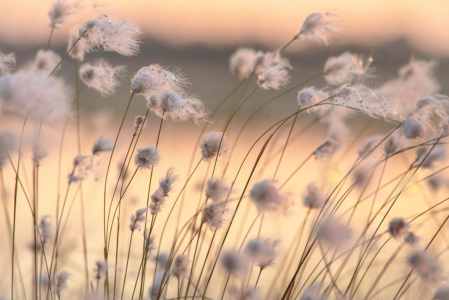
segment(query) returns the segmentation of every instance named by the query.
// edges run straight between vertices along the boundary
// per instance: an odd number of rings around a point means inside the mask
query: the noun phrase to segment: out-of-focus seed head
[[[160,157],[159,150],[158,150],[153,146],[148,146],[144,148],[138,149],[134,159],[134,162],[139,168],[150,169],[159,163],[161,158]]]
[[[81,82],[88,87],[93,89],[97,91],[101,96],[106,97],[114,94],[116,89],[120,84],[118,78],[123,77],[127,69],[123,66],[117,66],[113,67],[103,60],[101,60],[94,65],[88,63],[82,64],[79,70],[79,74]]]
[[[407,222],[402,218],[398,217],[391,220],[389,224],[388,232],[389,232],[391,236],[397,240],[401,240],[407,236],[409,227],[410,227],[409,223]]]
[[[174,262],[172,273],[178,280],[182,277],[188,276],[187,275],[188,269],[188,265],[190,261],[187,255],[183,254],[177,256]]]
[[[408,260],[409,264],[417,271],[423,281],[429,284],[433,285],[437,285],[441,282],[443,278],[442,269],[438,261],[425,252],[419,251],[415,251],[417,252],[412,253]]]
[[[306,192],[303,197],[303,205],[311,209],[319,209],[324,203],[326,199],[325,198],[322,192],[314,182],[308,185],[307,188]]]
[[[281,194],[278,188],[274,184],[274,183],[267,179],[256,183],[250,191],[250,199],[257,207],[261,211],[274,211],[285,210],[289,204],[286,196]]]
[[[236,76],[237,78],[241,80],[248,77],[253,72],[254,68],[254,60],[256,56],[256,51],[250,48],[238,48],[230,58],[229,64],[229,68],[232,74]]]

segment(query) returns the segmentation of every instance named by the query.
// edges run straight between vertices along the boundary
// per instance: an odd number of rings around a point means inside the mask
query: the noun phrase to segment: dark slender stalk
[[[292,132],[297,119],[298,115],[296,115],[292,123],[292,125],[289,132],[287,139],[282,150],[281,156],[280,157],[276,168],[273,176],[273,180],[275,180],[276,176],[286,149]]]
[[[51,41],[52,37],[55,27],[52,27],[50,33],[49,37],[46,47],[45,51],[46,49],[46,52],[49,48]]]
[[[124,291],[125,289],[126,279],[128,267],[130,255],[132,242],[132,239],[134,231],[132,231],[130,239],[129,247],[128,252],[126,264],[124,276],[122,291],[121,295],[121,299],[123,299]],[[115,291],[114,292],[114,298],[112,299],[115,299]],[[113,289],[115,290],[115,288]]]
[[[47,79],[51,77],[52,75],[56,70],[62,62],[67,56],[74,47],[76,44],[81,38],[78,38],[74,43],[72,46],[63,57],[59,63],[57,65],[50,74]]]

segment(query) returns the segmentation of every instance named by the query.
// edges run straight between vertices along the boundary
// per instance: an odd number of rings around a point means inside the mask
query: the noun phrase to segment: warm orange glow
[[[312,12],[334,10],[341,16],[341,25],[342,33],[337,42],[358,42],[374,44],[401,37],[408,38],[415,48],[436,55],[449,54],[449,37],[447,30],[449,23],[447,16],[449,9],[449,1],[437,0],[428,2],[399,0],[387,1],[368,1],[342,0],[337,2],[328,0],[310,2],[298,1],[242,1],[232,0],[226,1],[184,0],[156,1],[137,0],[131,1],[110,0],[104,5],[98,5],[97,10],[93,9],[91,1],[84,3],[84,9],[71,18],[69,22],[56,31],[55,40],[61,42],[66,40],[67,30],[72,26],[94,17],[100,12],[116,12],[119,16],[133,19],[139,23],[145,34],[173,44],[182,44],[197,43],[213,45],[245,44],[255,42],[275,47],[289,39],[295,32],[306,16]],[[2,1],[0,15],[0,35],[2,40],[17,43],[43,43],[47,38],[49,33],[47,12],[54,0],[24,0],[19,3],[11,1]]]

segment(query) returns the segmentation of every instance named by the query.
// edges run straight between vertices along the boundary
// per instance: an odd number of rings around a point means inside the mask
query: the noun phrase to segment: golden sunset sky
[[[54,42],[65,42],[68,29],[91,18],[95,18],[98,13],[116,12],[118,18],[134,19],[140,26],[144,34],[174,45],[201,44],[218,47],[228,45],[248,44],[252,42],[274,47],[284,44],[293,36],[306,16],[310,13],[320,11],[334,11],[341,16],[340,27],[343,33],[333,42],[338,43],[352,42],[373,45],[402,37],[408,39],[414,48],[426,52],[431,55],[444,56],[449,55],[449,0],[318,0],[312,1],[294,0],[167,0],[163,1],[145,0],[85,0],[83,9],[75,15],[57,31],[54,37]],[[9,42],[17,44],[38,43],[45,43],[50,30],[48,26],[48,12],[54,0],[0,0],[0,43]],[[97,8],[93,9],[93,3],[97,3]],[[288,50],[294,50],[299,48],[292,47]]]

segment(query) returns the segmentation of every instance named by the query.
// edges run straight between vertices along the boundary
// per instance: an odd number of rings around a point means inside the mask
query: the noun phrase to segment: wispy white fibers
[[[425,97],[417,101],[413,111],[409,115],[402,123],[403,132],[405,137],[411,139],[427,136],[433,136],[439,134],[444,134],[446,128],[445,124],[448,114],[448,104],[449,102],[446,96],[437,95],[436,98],[430,97]]]
[[[69,54],[72,58],[77,60],[79,61],[83,61],[84,59],[85,54],[89,52],[91,47],[91,46],[87,40],[83,39],[81,39],[77,42],[76,42],[79,37],[79,26],[76,26],[70,30],[69,35],[67,47],[67,51],[71,50],[70,51]]]
[[[142,68],[132,77],[131,92],[135,95],[140,95],[144,96],[147,102],[147,107],[159,117],[164,119],[169,118],[175,121],[185,121],[191,118],[199,125],[205,125],[207,122],[205,109],[203,103],[199,100],[192,96],[187,95],[184,90],[187,83],[184,77],[178,72],[172,72],[164,69],[158,65],[152,65]]]
[[[183,254],[181,254],[177,256],[174,262],[172,273],[177,279],[187,276],[188,269],[188,265],[190,261],[187,255]]]
[[[206,223],[212,230],[219,229],[221,228],[224,221],[224,215],[227,210],[225,207],[225,204],[221,203],[208,203],[210,204],[206,205],[202,211],[202,215],[201,220],[202,223]]]
[[[158,150],[153,146],[146,146],[148,147],[138,149],[134,159],[135,164],[139,167],[142,168],[150,169],[155,165],[157,165],[160,161],[160,157],[159,150]]]
[[[254,60],[256,56],[256,51],[250,48],[238,48],[230,58],[229,63],[229,68],[231,73],[241,80],[248,77],[254,70]]]
[[[88,172],[91,166],[89,163],[91,157],[88,155],[77,155],[74,160],[73,163],[73,171],[68,176],[68,180],[69,184],[82,181],[88,176]]]
[[[284,66],[280,65],[275,66],[268,69],[264,72],[259,74],[257,83],[258,82],[259,86],[263,88],[264,89],[278,89],[288,83],[289,76],[288,72]]]
[[[217,154],[219,150],[221,152],[217,155],[220,155],[226,152],[227,151],[222,149],[227,145],[227,139],[225,135],[223,138],[223,133],[221,132],[209,132],[204,135],[202,140],[199,146],[201,150],[202,158],[205,161],[209,161],[214,158]],[[220,144],[220,140],[221,142],[221,147]]]
[[[327,83],[330,85],[336,86],[356,81],[369,74],[369,67],[372,61],[372,59],[363,60],[360,56],[353,54],[349,52],[346,52],[341,55],[337,57],[331,57],[326,61],[324,71],[324,77]]]
[[[328,37],[333,34],[338,33],[336,26],[337,15],[328,11],[327,13],[313,13],[307,16],[305,20],[301,26],[299,32],[294,38],[314,39],[322,41],[328,46]]]
[[[54,52],[50,50],[46,50],[40,49],[37,53],[32,68],[36,70],[36,71],[51,72],[58,64],[61,60],[60,56]]]
[[[64,80],[54,76],[47,79],[48,75],[41,72],[37,72],[28,70],[21,70],[12,74],[4,76],[0,79],[0,100],[3,107],[10,111],[25,117],[33,119],[39,122],[52,123],[63,120],[69,115],[70,109],[69,103],[73,100],[73,94],[70,88],[65,84]]]
[[[419,60],[411,59],[409,63],[398,71],[399,75],[398,77],[384,83],[376,90],[376,94],[384,97],[394,104],[394,108],[392,112],[400,118],[405,118],[412,112],[417,101],[422,98],[431,95],[433,95],[439,91],[440,87],[433,73],[436,66],[436,62],[432,61]]]
[[[273,52],[264,52],[260,51],[258,52],[257,52],[253,62],[254,66],[253,67],[255,71],[255,73],[260,74],[273,67],[278,66],[282,69],[292,68],[287,58],[282,57],[279,51]]]
[[[335,152],[338,148],[338,142],[331,138],[327,138],[324,143],[317,148],[314,152],[315,159],[320,160],[327,159],[331,157]]]
[[[14,66],[16,62],[15,54],[14,53],[4,54],[1,51],[0,54],[0,75],[5,73],[9,73],[12,69]]]
[[[112,141],[109,137],[105,137],[103,136],[98,138],[97,138],[94,143],[92,150],[92,154],[93,156],[98,155],[104,152],[108,152],[112,150],[113,149],[113,145]]]
[[[59,300],[61,297],[61,295],[63,291],[67,288],[67,281],[70,277],[72,275],[68,272],[64,270],[57,274],[56,277],[55,282],[53,286],[52,293],[56,294]]]
[[[262,269],[273,266],[276,259],[279,253],[277,248],[280,242],[279,240],[278,240],[256,238],[251,240],[246,244],[245,249],[245,254],[258,266]]]
[[[68,17],[74,13],[79,9],[81,8],[81,1],[75,1],[71,3],[66,3],[68,2],[61,0],[59,0],[54,3],[49,12],[48,15],[50,19],[50,27],[57,28],[59,24],[60,25],[64,24]]]
[[[298,108],[301,109],[314,105],[324,100],[329,98],[329,97],[328,93],[327,93],[317,90],[313,87],[307,87],[299,91],[297,96]],[[307,110],[310,113],[315,112],[321,109],[321,107],[317,106],[319,107],[314,107]]]
[[[343,106],[350,108],[350,111],[358,111],[364,113],[373,118],[385,118],[389,116],[393,110],[393,104],[385,98],[376,94],[375,92],[366,86],[361,84],[350,85],[348,84],[344,84],[335,91],[331,102]]]
[[[121,21],[117,21],[112,17],[101,13],[96,19],[89,20],[82,25],[79,30],[79,36],[87,41],[96,49],[102,49],[105,51],[113,51],[126,56],[131,56],[135,55],[139,52],[140,36],[140,30],[135,24],[127,20]]]
[[[120,85],[118,78],[123,76],[126,69],[124,66],[117,66],[113,67],[103,60],[101,60],[94,65],[87,63],[80,66],[79,73],[80,79],[86,86],[95,90],[102,96],[105,97],[109,96],[115,93],[115,89]]]
[[[145,212],[146,212],[148,208],[141,208],[143,209],[139,209],[133,214],[132,215],[130,219],[131,223],[130,222],[129,228],[131,231],[135,231],[137,229],[141,230],[140,229],[140,223],[145,222],[146,218],[145,217]]]
[[[174,174],[174,170],[171,166],[163,177],[159,181],[159,186],[156,190],[151,196],[151,203],[149,207],[152,215],[156,214],[160,212],[169,194],[173,188],[173,184],[178,180],[179,176]]]

